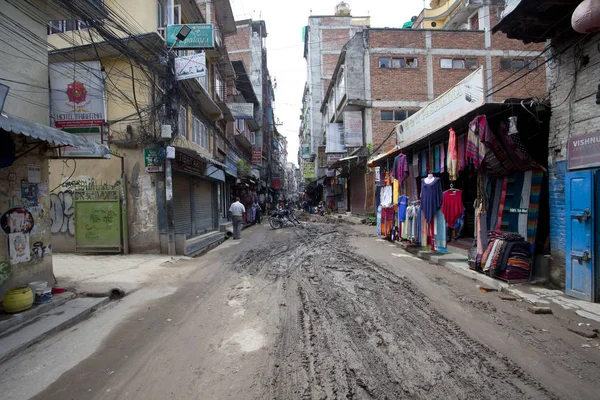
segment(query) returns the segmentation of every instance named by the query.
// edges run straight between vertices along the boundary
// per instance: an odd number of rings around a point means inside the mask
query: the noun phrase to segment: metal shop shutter
[[[192,228],[191,203],[190,178],[186,175],[182,174],[173,173],[173,205],[174,227],[175,233],[191,235]]]
[[[365,214],[365,210],[366,188],[364,168],[358,168],[350,174],[350,188],[351,210],[352,213],[361,215]]]
[[[194,185],[194,209],[195,227],[196,233],[203,233],[214,229],[214,219],[213,184],[211,181],[205,180],[197,180]]]

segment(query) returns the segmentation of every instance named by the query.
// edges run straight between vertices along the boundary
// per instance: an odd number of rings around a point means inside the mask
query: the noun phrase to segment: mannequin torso
[[[423,180],[426,184],[430,184],[434,181],[435,177],[431,174],[428,174],[426,178],[423,179]]]

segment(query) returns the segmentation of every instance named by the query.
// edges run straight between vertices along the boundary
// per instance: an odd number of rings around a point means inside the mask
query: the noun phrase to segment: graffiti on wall
[[[74,207],[74,201],[73,192],[69,190],[57,193],[52,193],[50,196],[50,209],[51,231],[52,234],[64,234],[74,236],[75,234]]]
[[[5,282],[12,277],[12,271],[10,262],[6,259],[2,259],[4,260],[0,260],[0,285],[1,285]]]

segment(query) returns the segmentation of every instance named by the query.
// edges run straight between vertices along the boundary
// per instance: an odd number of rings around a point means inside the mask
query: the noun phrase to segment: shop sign
[[[509,208],[508,211],[510,213],[524,214],[528,214],[529,210],[526,208]]]
[[[344,142],[344,128],[343,124],[339,123],[328,123],[326,131],[326,153],[346,153],[346,148]]]
[[[281,179],[279,174],[272,174],[272,188],[275,189],[280,189],[281,187]]]
[[[182,80],[194,78],[206,78],[206,57],[205,53],[199,53],[192,55],[179,57],[175,58],[175,75],[177,80]]]
[[[50,64],[49,69],[51,112],[51,119],[53,126],[60,129],[64,128],[93,127],[103,126],[105,122],[104,86],[100,62],[94,61],[90,62],[62,63]]]
[[[327,162],[328,166],[338,161],[346,155],[345,153],[336,153],[334,154],[327,154]]]
[[[178,170],[191,174],[204,177],[206,173],[206,164],[197,158],[187,155],[181,152],[176,152],[176,156],[173,162],[173,167]]]
[[[301,147],[301,155],[303,159],[310,159],[310,145],[308,144],[302,144]]]
[[[324,146],[319,146],[318,149],[318,160],[317,160],[319,169],[320,168],[326,168],[327,166],[327,160],[326,147]]]
[[[258,146],[253,146],[252,149],[252,163],[256,165],[262,165],[262,147]]]
[[[377,183],[381,182],[380,166],[376,166],[375,169],[375,182]]]
[[[404,149],[408,146],[450,124],[457,119],[478,108],[485,103],[483,87],[483,69],[482,66],[455,86],[428,104],[416,113],[396,126],[396,131],[398,144]]]
[[[253,103],[227,103],[227,106],[235,119],[250,119],[254,118],[254,114]]]
[[[94,127],[69,128],[63,128],[62,130],[69,133],[83,137],[90,142],[100,144],[102,143],[102,127],[98,126]],[[101,158],[102,156],[91,151],[69,146],[60,148],[60,156],[72,158],[76,157],[84,157]]]
[[[363,145],[363,134],[362,111],[348,111],[344,113],[344,119],[343,123],[344,127],[344,139],[346,147],[359,147]]]
[[[145,171],[150,173],[157,172],[163,172],[163,161],[160,155],[160,148],[145,148],[144,151],[144,157]]]
[[[177,34],[184,25],[174,24],[176,25],[168,25],[166,29],[166,46],[170,48],[172,45],[174,49],[212,49],[215,47],[214,42],[214,30],[212,24],[187,24],[185,25],[191,29],[185,40],[177,42]]]
[[[304,167],[303,174],[305,179],[314,179],[315,177],[315,163],[313,162],[305,162]]]
[[[238,160],[239,158],[233,151],[229,151],[227,155],[226,156],[225,165],[226,163],[226,170],[229,174],[237,177],[238,172],[237,167]]]
[[[568,169],[576,169],[594,167],[600,166],[600,131],[581,136],[568,138]]]

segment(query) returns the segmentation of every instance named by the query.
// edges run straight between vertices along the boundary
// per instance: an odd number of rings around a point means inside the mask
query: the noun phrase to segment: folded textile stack
[[[514,242],[506,249],[506,253],[501,265],[496,270],[494,274],[496,277],[510,281],[513,280],[518,280],[529,279],[532,266],[532,261],[531,244],[527,242]]]
[[[476,270],[482,271],[493,275],[498,268],[506,264],[503,260],[503,258],[506,253],[506,247],[510,245],[513,242],[521,242],[525,239],[517,233],[511,232],[505,232],[497,230],[488,231],[488,246],[481,256],[481,258],[477,257]]]

